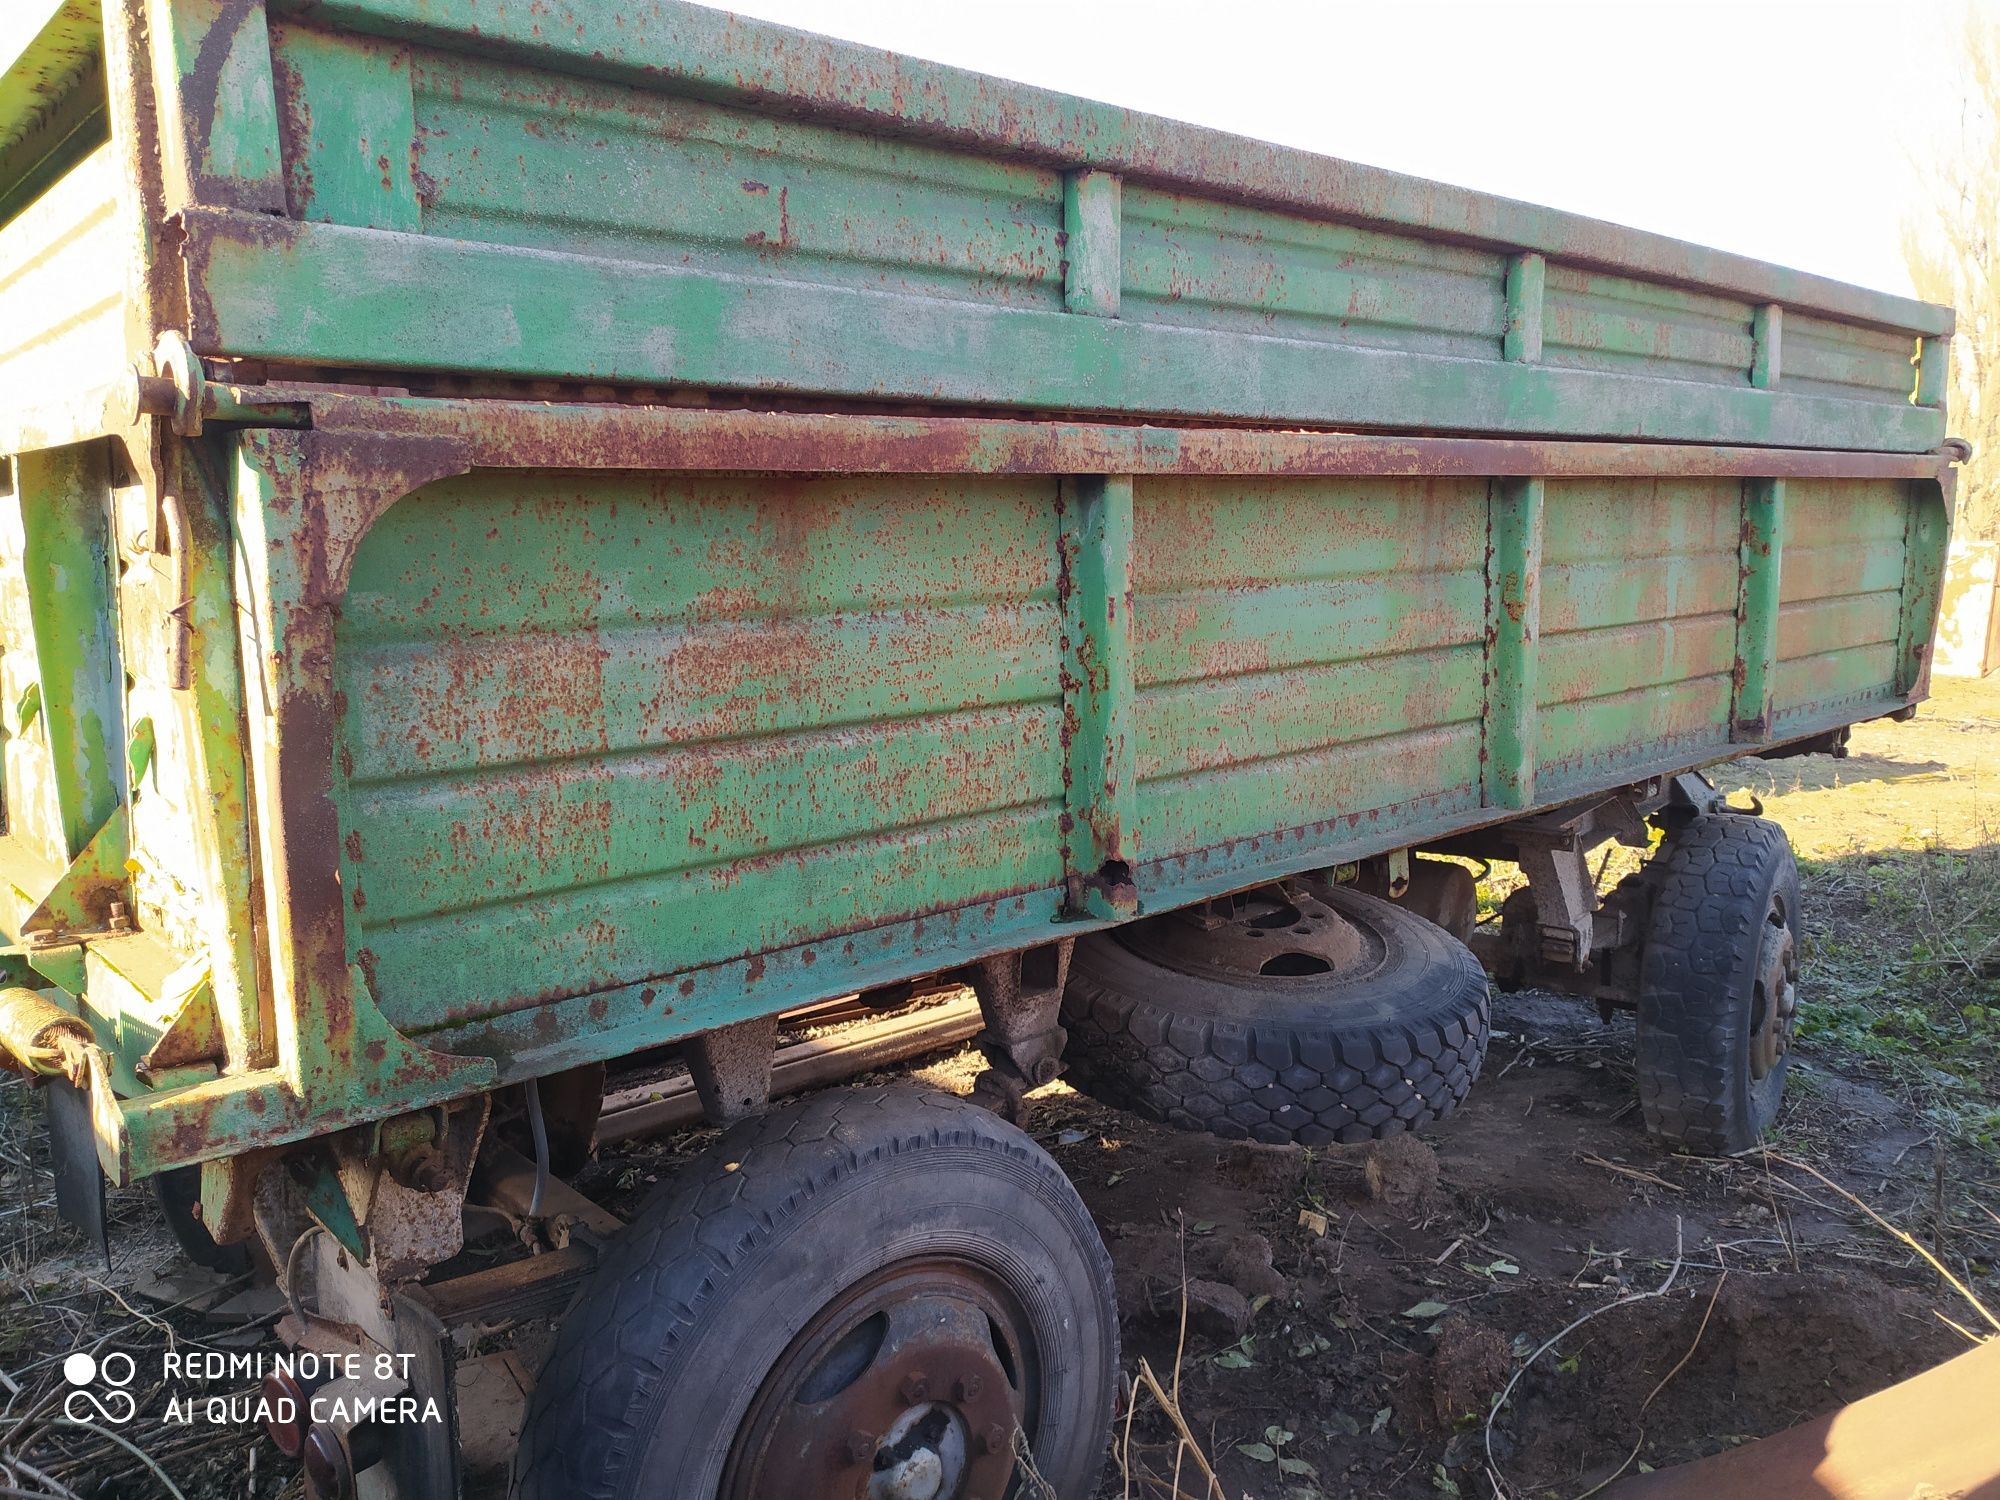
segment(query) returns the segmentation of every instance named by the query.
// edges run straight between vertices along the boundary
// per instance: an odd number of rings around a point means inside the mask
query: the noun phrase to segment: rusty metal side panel
[[[1064,792],[1054,479],[861,476],[819,479],[530,473],[446,480],[397,503],[359,548],[332,661],[342,702],[337,779],[350,948],[388,1019],[412,1032],[452,1027],[805,943],[837,949],[842,934],[1060,886],[1057,828]],[[687,996],[663,985],[643,1002],[663,1027]],[[675,1030],[719,1022],[696,1013],[676,1017]]]
[[[832,285],[1056,311],[1063,299],[1063,178],[1053,170],[718,106],[645,88],[553,76],[544,67],[507,65],[442,51],[414,49],[405,91],[414,98],[415,162],[425,234],[748,276],[772,275]],[[281,61],[297,50],[299,39],[287,33],[278,50]]]
[[[1710,479],[1549,480],[1541,605],[1541,679],[1538,750],[1544,796],[1672,755],[1727,745],[1736,642],[1742,482]]]
[[[1424,815],[1480,806],[1487,480],[1479,479],[1239,479],[1143,478],[1136,487],[1134,588],[1138,700],[1139,851],[1148,862],[1258,838],[1335,817],[1384,833]]]
[[[1937,359],[1919,376],[1908,355],[1948,314],[1600,226],[982,79],[664,4],[634,15],[612,0],[571,0],[547,26],[458,0],[282,0],[216,13],[214,0],[151,0],[165,142],[188,161],[168,199],[185,237],[173,258],[198,352],[351,372],[349,378],[538,380],[1322,426],[1579,435],[1902,452],[1932,449],[1944,433]],[[1781,341],[1789,300],[1797,357],[1788,376]],[[214,109],[218,76],[242,99],[233,112]]]
[[[1549,267],[1546,278],[1543,360],[1552,365],[1612,372],[1647,372],[1677,379],[1743,385],[1753,356],[1753,305],[1744,300],[1656,284],[1586,268],[1558,265]],[[1904,400],[1914,379],[1906,368]]]
[[[183,941],[146,861],[180,808],[208,817],[200,794],[166,796],[158,778],[209,777],[213,825],[252,820],[263,889],[228,917],[239,986],[206,1050],[174,1056],[222,1074],[98,1103],[106,1166],[123,1176],[312,1135],[861,987],[941,970],[1076,930],[1308,867],[1378,853],[1898,706],[1921,694],[1949,477],[1885,456],[1371,438],[904,418],[381,400],[316,397],[315,426],[171,447],[168,468],[210,562],[196,575],[197,717],[137,769],[142,936],[167,952],[94,938],[91,998],[157,1030],[172,1020],[158,998]],[[121,613],[140,717],[165,713],[157,546],[139,549],[120,507]],[[1733,693],[1750,699],[1747,650],[1768,649],[1778,720],[1731,743]],[[1815,657],[1847,649],[1857,685],[1788,689],[1800,633]],[[1758,542],[1791,592],[1743,585]],[[1870,609],[1896,594],[1886,662]],[[226,481],[234,590],[217,543]],[[233,732],[251,764],[248,790],[227,762]],[[240,701],[212,679],[242,673]]]
[[[1780,577],[1776,664],[1773,674],[1773,725],[1779,730],[1882,699],[1895,691],[1899,676],[1898,648],[1909,559],[1911,521],[1922,502],[1909,484],[1803,479],[1786,481],[1785,542]]]
[[[1498,357],[1506,259],[1501,253],[1233,204],[1133,183],[1123,193],[1123,285],[1119,316],[1138,321],[1485,359]]]
[[[537,0],[533,5],[504,5],[485,0],[274,0],[274,10],[422,45],[532,62],[554,74],[619,81],[773,114],[807,117],[866,133],[892,134],[1061,167],[1093,168],[1230,200],[1265,204],[1325,219],[1377,223],[1424,238],[1512,247],[1678,285],[1723,287],[1754,300],[1787,302],[1863,322],[1927,333],[1949,332],[1951,312],[1620,226],[1191,125],[669,0]]]

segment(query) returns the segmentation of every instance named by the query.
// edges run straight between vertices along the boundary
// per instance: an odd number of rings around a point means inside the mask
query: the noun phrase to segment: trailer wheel
[[[1063,1001],[1071,1077],[1084,1091],[1180,1128],[1276,1144],[1354,1142],[1395,1134],[1444,1117],[1464,1099],[1484,1058],[1489,1030],[1488,978],[1467,949],[1433,924],[1383,900],[1326,882],[1301,879],[1078,940]]]
[[[1652,891],[1646,943],[1641,957],[1635,1064],[1644,1119],[1651,1132],[1700,1152],[1722,1154],[1754,1147],[1769,1129],[1781,1102],[1795,1023],[1799,949],[1799,889],[1795,863],[1784,829],[1768,820],[1733,813],[1696,816],[1669,839],[1645,869]]]
[[[678,1174],[668,1190],[612,1244],[564,1325],[535,1391],[517,1465],[518,1500],[596,1500],[675,1496],[746,1500],[812,1495],[998,1497],[1011,1491],[1018,1431],[1042,1477],[1064,1498],[1091,1493],[1101,1464],[1117,1378],[1117,1322],[1110,1263],[1086,1209],[1056,1164],[1024,1133],[954,1096],[901,1086],[831,1091],[739,1124]]]

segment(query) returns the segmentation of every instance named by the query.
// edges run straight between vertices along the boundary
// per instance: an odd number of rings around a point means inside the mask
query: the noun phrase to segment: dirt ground
[[[1843,1188],[1932,1251],[1992,1308],[2000,1297],[2000,857],[1991,830],[2000,757],[2000,683],[1945,683],[1913,723],[1862,726],[1845,761],[1819,756],[1727,767],[1718,782],[1785,823],[1798,847],[1809,931],[1802,1036],[1774,1147],[1785,1158],[1715,1162],[1665,1151],[1644,1135],[1633,1092],[1630,1023],[1546,994],[1499,995],[1487,1068],[1462,1112],[1414,1142],[1316,1152],[1237,1146],[1154,1127],[1055,1085],[1036,1096],[1032,1127],[1094,1210],[1117,1267],[1127,1369],[1145,1366],[1172,1392],[1202,1455],[1179,1455],[1181,1494],[1209,1494],[1197,1465],[1212,1462],[1229,1499],[1526,1495],[1581,1500],[1609,1479],[1721,1450],[1805,1419],[1961,1351],[1980,1317],[1912,1248],[1874,1225]],[[143,1191],[113,1194],[114,1264],[109,1273],[53,1221],[21,1088],[0,1089],[0,1459],[24,1494],[51,1495],[19,1462],[89,1498],[169,1493],[145,1462],[98,1439],[37,1422],[67,1351],[118,1340],[253,1346],[268,1335],[269,1305],[240,1301],[237,1331],[172,1310],[174,1256]],[[147,1427],[133,1435],[190,1499],[294,1492],[291,1475],[266,1440]],[[1145,1395],[1117,1439],[1100,1497],[1171,1497],[1177,1444],[1157,1400]],[[623,1145],[592,1167],[588,1183],[622,1204],[639,1199],[703,1133]],[[978,1064],[969,1049],[914,1070],[939,1085],[966,1091]]]

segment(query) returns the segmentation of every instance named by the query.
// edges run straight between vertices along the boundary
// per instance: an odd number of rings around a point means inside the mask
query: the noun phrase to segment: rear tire
[[[746,1500],[860,1491],[896,1463],[938,1463],[979,1495],[1013,1494],[1012,1430],[1019,1425],[1041,1474],[1064,1500],[1088,1496],[1100,1471],[1117,1379],[1117,1319],[1109,1259],[1085,1208],[1056,1164],[1021,1131],[950,1095],[900,1086],[830,1091],[739,1124],[679,1173],[668,1190],[615,1240],[564,1325],[533,1396],[517,1464],[518,1500]]]
[[[1796,1008],[1799,937],[1799,890],[1795,862],[1784,830],[1773,821],[1734,814],[1698,815],[1672,836],[1645,869],[1652,890],[1646,943],[1641,959],[1635,1059],[1643,1115],[1650,1132],[1704,1154],[1729,1154],[1760,1143],[1775,1119],[1783,1094]]]
[[[1384,900],[1329,883],[1300,881],[1288,889],[1296,904],[1328,908],[1359,935],[1364,956],[1351,968],[1325,973],[1292,973],[1275,963],[1250,973],[1178,968],[1134,946],[1145,941],[1144,923],[1078,939],[1062,1010],[1072,1082],[1091,1094],[1179,1128],[1274,1144],[1360,1142],[1410,1130],[1447,1116],[1465,1098],[1484,1058],[1490,1025],[1488,978],[1470,952],[1438,927]],[[1286,931],[1270,929],[1280,947]]]

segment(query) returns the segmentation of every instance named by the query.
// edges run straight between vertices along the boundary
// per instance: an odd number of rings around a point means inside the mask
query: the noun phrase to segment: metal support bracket
[[[697,1034],[684,1044],[683,1053],[708,1122],[721,1127],[760,1111],[769,1103],[778,1017],[772,1015]]]
[[[1595,935],[1596,892],[1585,853],[1577,849],[1532,844],[1521,849],[1520,861],[1534,899],[1543,962],[1580,969],[1589,964]]]
[[[989,1065],[974,1083],[973,1100],[1017,1125],[1026,1114],[1025,1096],[1028,1090],[1054,1081],[1063,1071],[1061,1057],[1068,1035],[1059,1023],[1061,1001],[1075,940],[1064,940],[983,960],[970,970],[971,984],[979,1000],[986,1026],[977,1041]]]

